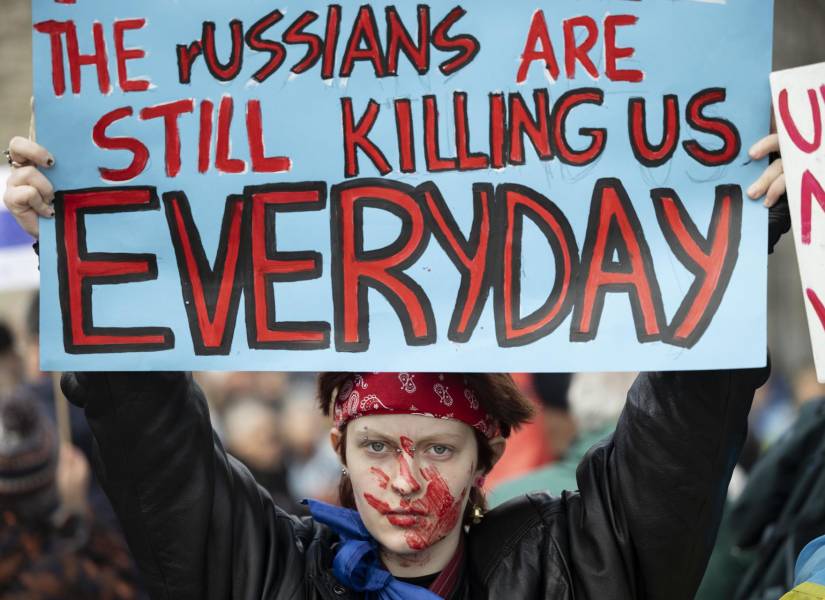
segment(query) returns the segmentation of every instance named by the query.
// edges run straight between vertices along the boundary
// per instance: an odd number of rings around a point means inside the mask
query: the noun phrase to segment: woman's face
[[[464,509],[474,482],[481,474],[477,464],[477,442],[472,428],[460,421],[415,415],[368,415],[352,421],[347,425],[346,451],[347,467],[352,485],[357,509],[366,527],[384,550],[397,555],[408,555],[431,549],[446,538],[457,539]]]

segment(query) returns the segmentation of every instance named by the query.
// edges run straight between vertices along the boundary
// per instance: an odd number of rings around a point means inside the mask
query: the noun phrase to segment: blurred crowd
[[[117,521],[89,466],[94,454],[94,440],[80,409],[64,404],[55,375],[40,372],[38,365],[38,297],[34,294],[22,323],[0,323],[0,599],[127,599],[144,597]],[[825,385],[817,382],[812,366],[791,374],[777,369],[755,398],[747,445],[736,466],[717,546],[698,598],[702,600],[778,598],[793,580],[793,560],[808,541],[825,533]],[[226,449],[242,462],[283,508],[297,515],[305,514],[304,497],[336,502],[340,467],[328,441],[331,423],[317,409],[314,373],[208,372],[194,375],[208,397],[213,425]],[[491,508],[519,495],[542,490],[554,494],[577,488],[576,466],[590,447],[612,433],[635,375],[626,373],[590,373],[586,374],[515,374],[516,381],[538,407],[536,419],[516,433],[504,456],[486,480],[487,500]]]

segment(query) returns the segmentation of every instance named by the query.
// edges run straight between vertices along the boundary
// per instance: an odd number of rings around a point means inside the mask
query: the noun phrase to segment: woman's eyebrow
[[[376,438],[385,441],[392,442],[396,442],[399,440],[391,435],[366,428],[357,432],[358,438],[362,440],[365,439]]]
[[[420,445],[428,442],[437,441],[449,441],[456,443],[463,440],[463,435],[446,432],[430,434],[412,441]],[[370,439],[374,438],[390,442],[395,444],[399,441],[399,437],[370,429],[366,428],[357,432],[359,439]]]
[[[445,433],[440,433],[430,434],[421,438],[415,442],[418,444],[423,444],[428,442],[437,441],[452,441],[453,443],[457,443],[463,441],[464,437],[458,434],[443,432]]]

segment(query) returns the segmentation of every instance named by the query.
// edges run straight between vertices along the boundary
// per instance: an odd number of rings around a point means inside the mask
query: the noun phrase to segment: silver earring
[[[348,471],[346,467],[342,467],[341,470],[342,476],[346,477],[348,475]]]

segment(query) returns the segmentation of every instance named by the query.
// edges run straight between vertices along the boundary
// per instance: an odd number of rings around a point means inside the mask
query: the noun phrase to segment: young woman
[[[309,501],[312,517],[300,520],[281,511],[238,462],[228,456],[212,430],[203,394],[187,375],[175,373],[80,373],[64,376],[64,390],[72,402],[84,407],[97,441],[98,458],[94,467],[122,522],[130,546],[153,597],[176,600],[231,599],[431,598],[476,599],[543,598],[692,599],[711,549],[731,471],[744,439],[752,393],[767,377],[768,368],[755,370],[641,374],[629,393],[627,405],[613,436],[593,448],[578,468],[579,491],[524,496],[485,514],[481,492],[484,476],[502,453],[510,431],[529,417],[531,411],[506,374],[329,373],[319,376],[321,410],[335,418],[330,440],[342,461],[341,509]],[[52,187],[38,169],[55,163],[45,148],[15,137],[8,157],[14,168],[4,200],[26,230],[37,235],[36,215],[51,216]],[[748,192],[754,199],[768,192],[771,205],[782,194],[776,162]],[[751,150],[756,159],[774,149],[775,138],[765,138]],[[772,244],[781,235],[784,219],[777,219]]]

